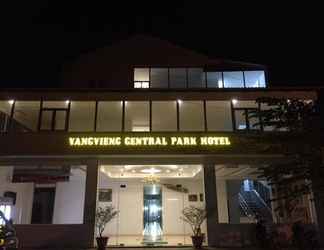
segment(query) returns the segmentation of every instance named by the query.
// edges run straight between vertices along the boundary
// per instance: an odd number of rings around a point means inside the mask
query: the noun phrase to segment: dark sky
[[[257,4],[252,1],[227,1],[227,5],[221,4],[221,1],[111,1],[71,1],[31,0],[33,1],[9,1],[5,4],[1,4],[0,24],[1,44],[1,60],[0,81],[1,87],[51,87],[58,86],[59,73],[63,62],[74,58],[81,53],[107,45],[136,33],[146,33],[169,41],[182,46],[202,52],[210,56],[257,63],[267,65],[270,72],[270,80],[272,85],[281,86],[291,85],[302,86],[324,85],[324,64],[322,60],[324,53],[324,20],[321,6],[299,4],[295,0],[288,4],[270,4]]]

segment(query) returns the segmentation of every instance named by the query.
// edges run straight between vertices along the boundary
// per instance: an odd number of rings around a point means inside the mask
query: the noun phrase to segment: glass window
[[[249,109],[243,108],[245,109],[237,109],[234,111],[235,115],[235,119],[236,127],[237,130],[243,130],[247,129],[252,130],[258,130],[260,129],[259,120],[258,118],[249,118],[248,115],[250,110],[252,110],[253,109]]]
[[[26,132],[35,131],[37,130],[38,120],[40,109],[40,102],[38,101],[16,101],[15,106],[13,120],[12,126],[13,130],[17,130]]]
[[[77,101],[72,101],[71,104],[70,114],[69,125],[69,131],[92,131],[94,130],[95,108],[95,102]]]
[[[0,167],[0,199],[6,196],[7,204],[10,208],[7,214],[7,218],[13,220],[14,224],[82,224],[84,213],[85,187],[87,166],[63,166],[22,166]]]
[[[208,131],[231,131],[233,130],[232,125],[231,112],[231,108],[230,101],[206,101],[206,109],[207,123],[207,127]]]
[[[134,71],[134,81],[138,81],[141,82],[146,81],[146,82],[150,81],[149,76],[149,68],[135,68]]]
[[[173,88],[186,88],[187,79],[186,72],[186,68],[171,68],[169,69],[170,79],[170,87]]]
[[[244,130],[248,129],[248,126],[246,120],[246,114],[244,109],[242,110],[235,110],[235,118],[236,130]]]
[[[264,71],[245,71],[244,73],[245,81],[245,85],[246,87],[255,88],[262,87],[266,87],[265,78],[265,76]]]
[[[50,108],[57,109],[61,108],[65,109],[68,108],[69,104],[69,101],[67,100],[65,101],[44,101],[43,104],[43,108]]]
[[[183,131],[204,131],[204,113],[203,102],[201,101],[178,101],[179,107],[179,116],[180,130]]]
[[[235,100],[237,101],[233,102],[233,107],[236,108],[257,108],[258,106],[259,105],[255,102],[257,101],[251,100],[252,101],[240,100]]]
[[[4,132],[8,130],[9,123],[10,119],[12,106],[14,102],[9,100],[10,101],[0,101],[0,132]]]
[[[125,101],[125,130],[128,131],[148,131],[150,130],[149,125],[149,102],[139,101]]]
[[[152,131],[176,131],[177,129],[177,116],[176,105],[176,101],[156,101],[152,102]]]
[[[44,110],[42,111],[41,124],[40,129],[43,130],[52,130],[52,125],[53,113],[55,113],[51,110]]]
[[[206,72],[207,78],[207,87],[210,88],[222,88],[223,86],[222,72]]]
[[[204,88],[206,87],[205,83],[205,79],[204,74],[206,73],[204,73],[202,68],[189,68],[188,71],[188,84],[189,88]]]
[[[97,124],[97,131],[121,131],[122,127],[122,101],[108,101],[104,102],[100,102],[98,103]]]
[[[227,88],[244,88],[243,72],[241,71],[231,71],[227,72],[223,72],[224,80],[224,87]]]
[[[150,82],[151,84],[151,88],[168,88],[168,69],[166,68],[151,68],[151,78]]]

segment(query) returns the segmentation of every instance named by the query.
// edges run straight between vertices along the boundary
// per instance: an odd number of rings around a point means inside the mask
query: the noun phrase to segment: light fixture
[[[232,99],[232,104],[234,105],[238,103],[238,100],[236,99]]]
[[[11,105],[14,104],[15,101],[14,100],[10,100],[7,102]]]
[[[178,99],[177,102],[178,104],[182,104],[182,100]]]
[[[161,170],[159,169],[151,168],[149,169],[142,169],[141,172],[144,173],[148,173],[152,174],[161,172]]]
[[[65,103],[68,105],[70,102],[70,100],[66,100]]]
[[[136,173],[136,170],[133,170],[130,172],[135,173]]]
[[[166,171],[166,173],[170,173],[171,172],[168,168]]]

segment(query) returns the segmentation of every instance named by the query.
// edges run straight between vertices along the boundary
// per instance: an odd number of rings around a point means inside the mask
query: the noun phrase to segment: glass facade
[[[265,72],[262,70],[238,71],[213,71],[209,70],[207,71],[202,68],[134,68],[134,88],[175,88],[179,89],[190,88],[266,88],[266,81]]]
[[[217,132],[243,130],[261,130],[270,131],[274,129],[269,127],[263,128],[258,118],[248,118],[250,111],[259,109],[258,105],[253,101],[241,100],[237,101],[205,100],[179,100],[123,101],[21,101],[4,101],[0,102],[0,118],[1,132],[13,131],[18,132],[57,131],[78,132],[150,132],[202,131]],[[270,107],[260,107],[261,109]]]
[[[183,209],[191,205],[202,207],[205,205],[204,192],[204,180],[203,167],[200,165],[101,165],[98,177],[98,195],[97,206],[102,207],[111,205],[115,208],[119,210],[118,216],[109,223],[103,234],[110,237],[108,244],[118,246],[148,246],[159,245],[171,246],[192,245],[191,237],[191,227],[181,219]],[[206,221],[202,226],[202,233],[206,234]]]

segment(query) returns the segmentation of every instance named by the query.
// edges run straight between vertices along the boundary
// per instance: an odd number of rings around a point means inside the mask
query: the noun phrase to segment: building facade
[[[270,108],[257,105],[255,101],[258,97],[279,97],[318,100],[318,92],[314,89],[270,88],[266,68],[261,65],[212,59],[156,39],[139,36],[112,46],[86,54],[65,66],[62,74],[64,87],[59,89],[36,89],[12,90],[4,89],[0,91],[0,179],[0,209],[15,223],[22,247],[71,246],[88,247],[94,245],[96,208],[112,205],[120,212],[103,233],[110,237],[109,246],[132,246],[161,245],[172,246],[191,245],[191,229],[181,218],[182,209],[189,206],[206,207],[208,217],[201,229],[205,235],[205,244],[211,246],[254,245],[254,216],[259,213],[269,221],[281,223],[281,218],[274,211],[275,205],[268,201],[273,195],[267,182],[259,178],[258,167],[287,160],[281,151],[263,145],[278,145],[285,139],[285,131],[276,131],[259,123],[258,119],[247,117],[250,110]],[[307,223],[315,223],[320,219],[309,196],[300,202],[303,213],[295,214]]]

